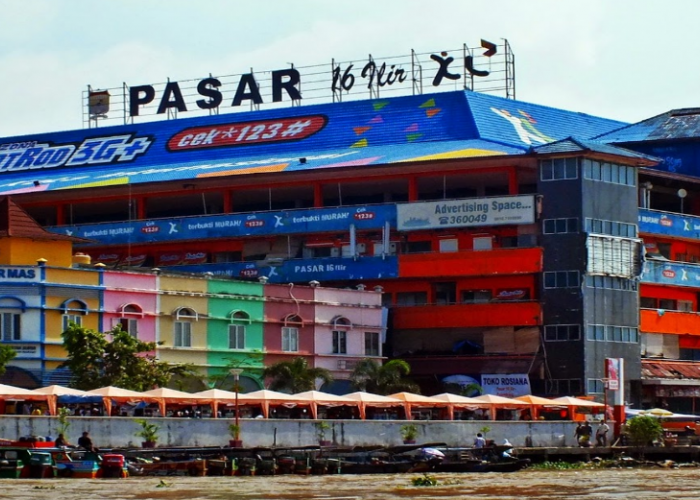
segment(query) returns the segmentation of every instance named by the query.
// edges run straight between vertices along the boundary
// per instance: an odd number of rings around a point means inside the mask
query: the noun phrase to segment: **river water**
[[[0,480],[0,498],[18,500],[83,500],[87,499],[144,500],[336,500],[435,499],[521,500],[530,499],[551,500],[568,499],[607,500],[635,499],[642,500],[657,499],[671,500],[700,498],[700,468],[676,469],[615,469],[560,471],[522,471],[511,473],[435,474],[438,486],[418,487],[411,485],[411,479],[420,474],[245,477],[135,477],[122,480],[99,479],[95,480],[65,479],[27,480],[8,479]]]

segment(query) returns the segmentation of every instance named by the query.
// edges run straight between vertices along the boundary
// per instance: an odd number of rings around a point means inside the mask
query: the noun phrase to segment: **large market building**
[[[0,139],[0,194],[7,195],[50,232],[90,240],[75,245],[108,271],[120,269],[182,272],[280,285],[285,290],[297,285],[377,290],[388,312],[386,336],[364,338],[360,349],[365,355],[406,359],[425,393],[439,393],[445,382],[471,380],[484,385],[491,380],[546,396],[582,394],[603,400],[607,381],[606,359],[624,359],[625,399],[643,404],[665,403],[690,412],[700,394],[698,301],[700,244],[699,198],[695,187],[698,174],[696,110],[673,112],[636,125],[472,91],[445,92],[229,113]],[[336,373],[349,374],[357,357],[350,354],[350,342],[338,338],[328,348]],[[285,353],[286,349],[266,335],[259,347],[268,352]],[[663,367],[685,368],[682,375],[669,375]],[[117,317],[123,304],[118,299],[110,305]],[[18,342],[15,338],[3,331],[3,341]],[[11,301],[1,306],[13,312]]]

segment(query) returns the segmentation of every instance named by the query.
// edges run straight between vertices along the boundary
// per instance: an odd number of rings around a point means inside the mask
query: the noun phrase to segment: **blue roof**
[[[534,153],[545,154],[565,153],[589,151],[598,153],[614,155],[641,160],[646,160],[650,162],[656,163],[661,161],[661,159],[635,151],[597,141],[583,139],[579,138],[572,137],[549,143],[541,146],[537,146],[533,148]]]
[[[624,123],[592,116],[468,91],[444,93],[317,105],[251,112],[242,112],[130,125],[31,135],[0,140],[0,194],[6,194],[178,180],[182,181],[210,177],[347,167],[360,169],[364,166],[497,155],[523,155],[532,147],[577,135],[596,135],[620,127]]]
[[[686,108],[673,110],[663,114],[598,135],[595,139],[611,143],[622,143],[696,138],[700,137],[700,108]]]

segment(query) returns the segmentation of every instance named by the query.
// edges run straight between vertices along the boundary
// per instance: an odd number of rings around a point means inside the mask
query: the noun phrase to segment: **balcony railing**
[[[640,330],[644,333],[690,335],[700,336],[700,313],[696,312],[690,312],[674,311],[659,309],[640,309]]]

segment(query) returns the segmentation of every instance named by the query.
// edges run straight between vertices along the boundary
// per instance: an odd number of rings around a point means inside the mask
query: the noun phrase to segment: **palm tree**
[[[328,384],[332,382],[333,378],[330,371],[324,368],[313,367],[309,367],[306,359],[302,357],[298,357],[290,361],[284,361],[276,363],[266,368],[263,372],[263,377],[273,379],[269,385],[269,389],[279,391],[288,391],[293,394],[315,389],[316,380],[321,379],[324,383]]]
[[[419,389],[417,385],[405,377],[410,373],[410,366],[406,361],[397,359],[389,361],[381,366],[375,359],[365,358],[357,363],[350,377],[353,386],[359,390],[377,394],[384,395],[405,391],[418,393]]]

